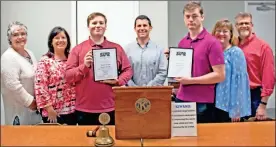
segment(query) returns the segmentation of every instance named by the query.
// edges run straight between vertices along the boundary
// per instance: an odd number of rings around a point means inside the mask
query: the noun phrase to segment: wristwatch
[[[260,103],[264,105],[267,105],[267,103],[262,101]]]

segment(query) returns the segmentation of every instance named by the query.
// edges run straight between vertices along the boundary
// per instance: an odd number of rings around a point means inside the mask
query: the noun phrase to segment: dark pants
[[[258,88],[252,89],[250,90],[251,94],[251,114],[250,116],[246,116],[241,118],[241,122],[243,122],[246,118],[246,120],[251,117],[255,117],[256,113],[256,111],[261,101],[261,87],[256,87]],[[215,113],[214,111],[215,118],[215,122],[230,122],[231,120],[230,116],[229,118],[229,113],[217,108],[215,108]]]
[[[249,116],[242,117],[243,121],[245,118],[246,120],[250,118],[250,117],[254,117],[256,116],[256,112],[259,105],[261,101],[261,87],[256,87],[258,88],[252,89],[250,90],[251,96],[251,115]]]
[[[102,113],[89,113],[80,111],[76,111],[77,119],[78,126],[79,125],[101,125],[101,123],[99,121],[99,115]],[[110,111],[112,112],[106,112],[108,113],[110,117],[110,122],[106,125],[115,125],[115,111]]]
[[[210,123],[214,122],[214,103],[196,103],[197,111],[197,123]],[[177,98],[174,98],[176,103],[182,102],[186,102],[187,101],[183,101]],[[204,110],[200,109],[204,107]]]
[[[251,94],[251,117],[255,117],[256,113],[256,111],[261,101],[261,87],[256,87],[258,88],[252,89],[250,90]]]
[[[62,124],[72,125],[76,125],[77,123],[76,114],[74,113],[70,113],[72,114],[60,115],[60,117],[57,117],[57,123]],[[44,123],[49,123],[49,122],[48,119],[47,121],[48,117],[42,117]]]
[[[218,123],[229,122],[231,122],[231,118],[229,117],[229,113],[225,111],[218,108],[215,108],[214,111],[214,121]]]

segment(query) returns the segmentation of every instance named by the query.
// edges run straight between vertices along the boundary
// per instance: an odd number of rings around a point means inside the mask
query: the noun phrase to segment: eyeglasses
[[[245,26],[247,26],[251,24],[253,22],[241,22],[236,24],[239,26],[247,25]]]
[[[12,36],[15,37],[19,37],[21,35],[23,37],[24,37],[28,34],[26,32],[23,32],[19,33],[13,33]]]
[[[220,34],[221,33],[225,34],[229,32],[229,30],[215,30],[215,33]]]

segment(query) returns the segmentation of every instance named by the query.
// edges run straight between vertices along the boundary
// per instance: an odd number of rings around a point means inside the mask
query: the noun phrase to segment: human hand
[[[92,50],[89,50],[91,51],[87,52],[84,58],[84,65],[89,68],[90,68],[93,61],[92,52]]]
[[[234,122],[240,122],[240,117],[234,117],[236,118],[231,118],[231,121]]]
[[[164,51],[165,57],[166,55],[167,61],[169,58],[169,49],[167,47]]]
[[[266,120],[267,119],[266,106],[261,104],[259,104],[259,105],[256,112],[256,116],[255,116],[257,120]]]
[[[35,99],[34,99],[30,105],[29,104],[28,108],[34,111],[35,110],[37,110],[37,105]]]
[[[177,78],[173,78],[178,82],[179,82],[184,85],[195,84],[192,82],[194,82],[192,78],[190,77],[175,77]]]
[[[46,109],[48,113],[48,121],[51,123],[57,123],[57,117],[60,117],[57,112],[56,112],[52,106],[47,107]]]
[[[100,81],[102,83],[113,85],[119,85],[119,83],[118,79],[114,79],[110,80],[106,80]]]

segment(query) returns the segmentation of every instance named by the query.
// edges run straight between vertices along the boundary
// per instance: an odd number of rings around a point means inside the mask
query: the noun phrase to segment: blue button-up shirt
[[[132,79],[128,82],[128,86],[161,86],[164,84],[167,74],[167,62],[166,58],[164,54],[164,49],[159,46],[150,40],[149,41],[143,49],[140,45],[139,45],[137,41],[135,41],[129,44],[125,47],[126,53],[130,62],[132,66],[133,72],[134,73]]]

